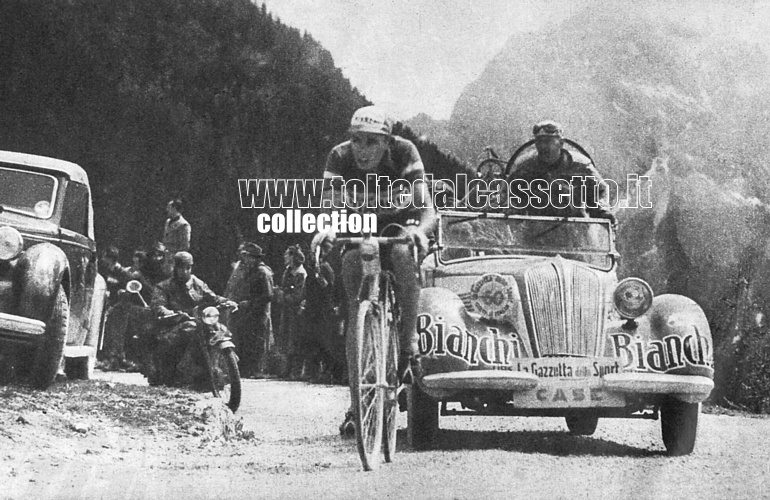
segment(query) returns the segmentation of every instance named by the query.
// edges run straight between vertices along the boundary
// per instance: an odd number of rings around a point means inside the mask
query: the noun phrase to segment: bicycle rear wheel
[[[357,447],[364,470],[372,470],[379,466],[382,441],[384,406],[384,356],[382,328],[379,306],[367,300],[360,302],[354,330],[349,333],[355,336],[355,347],[349,375],[355,423]]]
[[[382,326],[383,342],[385,349],[385,379],[383,449],[385,462],[392,462],[396,451],[397,433],[397,416],[399,412],[398,399],[399,386],[398,361],[400,352],[399,337],[399,316],[393,286],[393,278],[391,274],[384,273],[380,288],[381,322]]]

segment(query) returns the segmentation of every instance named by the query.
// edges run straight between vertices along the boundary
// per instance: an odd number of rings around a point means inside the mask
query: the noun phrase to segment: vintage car
[[[94,366],[102,319],[106,286],[103,278],[97,273],[91,193],[86,172],[78,165],[57,159],[18,153],[0,151],[0,355],[17,375],[28,375],[35,386],[45,389],[53,382],[65,355],[67,376],[89,379]]]
[[[569,218],[477,212],[449,211],[440,213],[437,251],[422,263],[423,285],[417,327],[422,370],[409,393],[408,435],[414,448],[428,447],[434,443],[441,416],[468,414],[565,417],[568,430],[575,435],[592,435],[600,418],[660,418],[664,445],[670,455],[684,455],[693,451],[701,402],[707,398],[713,387],[713,346],[708,322],[699,305],[684,296],[667,294],[654,297],[650,286],[638,278],[618,279],[613,225],[610,220],[594,218]]]

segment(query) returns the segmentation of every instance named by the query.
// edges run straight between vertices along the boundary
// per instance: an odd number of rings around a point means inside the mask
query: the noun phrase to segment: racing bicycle
[[[347,334],[348,365],[357,447],[363,468],[367,471],[378,468],[381,453],[386,462],[392,462],[396,450],[398,397],[402,388],[398,374],[399,344],[399,310],[395,294],[393,272],[383,268],[379,252],[392,245],[412,242],[409,236],[365,236],[336,239],[338,245],[358,245],[362,267],[361,283],[356,298],[356,313],[348,316],[350,323]]]

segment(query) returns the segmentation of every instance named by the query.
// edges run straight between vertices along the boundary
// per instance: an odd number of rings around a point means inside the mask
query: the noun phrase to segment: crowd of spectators
[[[316,238],[308,248],[293,244],[284,251],[284,268],[274,272],[265,261],[267,257],[260,246],[252,242],[243,242],[237,250],[230,275],[222,295],[239,306],[223,318],[233,335],[242,378],[276,377],[297,380],[343,383],[346,370],[344,332],[342,324],[340,285],[333,264],[333,246],[331,240]],[[99,260],[99,270],[108,283],[108,308],[100,362],[103,369],[137,371],[142,349],[142,339],[148,337],[156,319],[150,308],[154,290],[171,275],[173,255],[164,241],[158,241],[149,248],[133,250],[131,266],[120,265],[120,251],[115,246],[104,249]],[[176,248],[189,248],[190,225],[184,221],[182,233],[170,233],[168,228],[181,220],[181,201],[175,200],[166,205],[169,218],[166,222],[164,234]],[[127,283],[136,279],[142,286],[138,293],[127,292]]]

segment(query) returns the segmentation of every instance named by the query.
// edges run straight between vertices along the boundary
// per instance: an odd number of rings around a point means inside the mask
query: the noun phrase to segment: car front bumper
[[[37,320],[25,317],[3,313],[0,313],[0,342],[18,344],[35,344],[41,341],[44,337],[46,326],[44,322]]]
[[[420,380],[420,384],[428,395],[438,399],[446,399],[458,394],[479,391],[511,391],[514,406],[523,408],[622,407],[627,404],[627,397],[634,399],[669,395],[688,403],[696,403],[706,400],[714,386],[713,379],[703,376],[675,375],[641,372],[626,372],[605,374],[601,377],[579,378],[549,378],[539,377],[531,373],[515,371],[479,370],[473,371],[450,372],[427,375]]]

